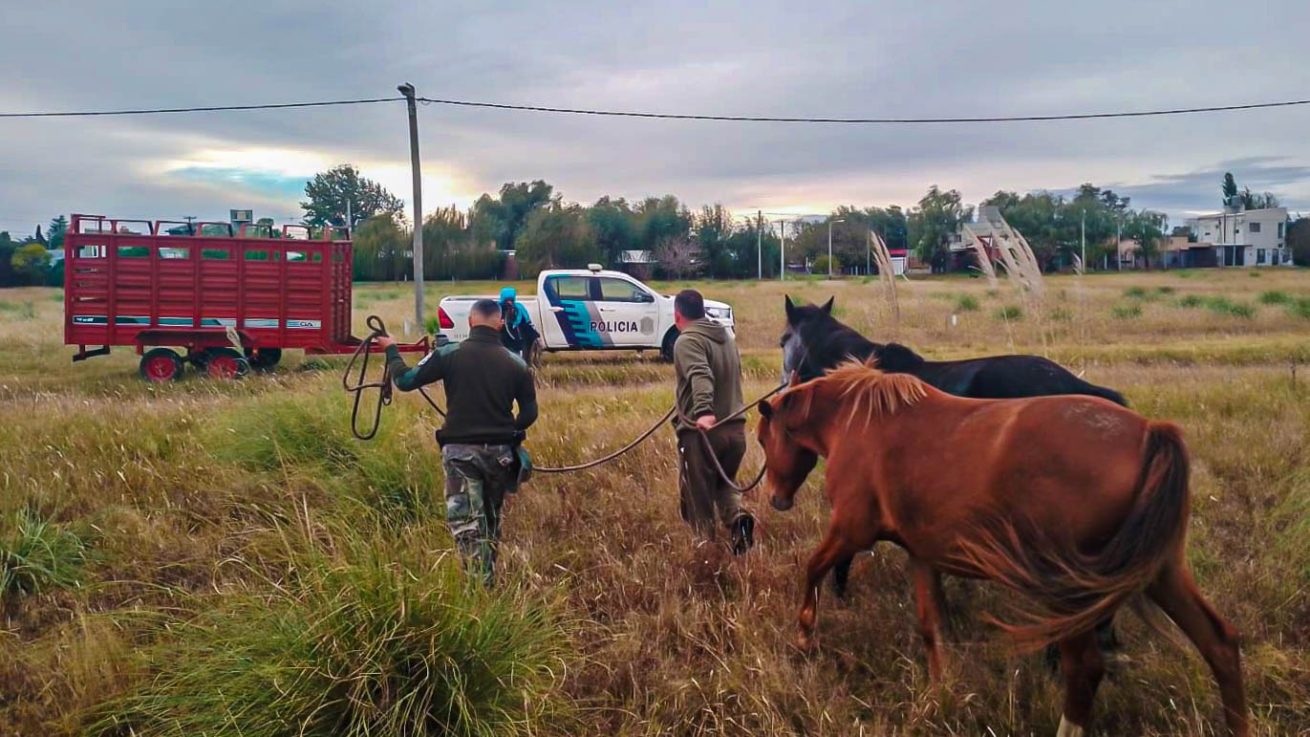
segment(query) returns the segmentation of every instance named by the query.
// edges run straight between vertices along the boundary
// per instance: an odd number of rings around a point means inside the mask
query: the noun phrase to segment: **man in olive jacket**
[[[519,469],[516,446],[524,439],[526,430],[536,421],[538,412],[533,378],[522,358],[502,346],[500,331],[502,327],[501,308],[495,300],[476,300],[469,313],[470,336],[460,344],[444,346],[428,354],[413,369],[407,366],[390,338],[380,335],[377,343],[386,349],[388,367],[398,390],[408,391],[443,380],[447,402],[447,415],[443,426],[436,435],[442,451],[446,482],[446,520],[466,566],[489,586],[494,582],[494,566],[500,531],[501,510],[506,494],[516,489]],[[512,412],[517,402],[518,416]]]
[[[735,417],[715,427],[720,418],[727,418],[743,406],[740,359],[734,338],[728,330],[706,318],[703,295],[691,289],[679,292],[674,301],[674,316],[679,335],[674,347],[677,415],[675,426],[678,440],[680,503],[682,517],[702,536],[713,540],[719,522],[727,528],[734,554],[744,554],[753,544],[754,518],[741,508],[741,494],[729,485],[717,468],[711,453],[726,474],[734,480],[744,456],[746,444],[744,417]]]

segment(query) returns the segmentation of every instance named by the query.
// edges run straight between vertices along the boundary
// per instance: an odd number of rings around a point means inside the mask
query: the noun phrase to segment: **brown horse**
[[[946,394],[907,374],[886,374],[859,363],[848,363],[819,379],[793,386],[773,399],[761,402],[758,439],[766,453],[766,473],[775,509],[786,511],[820,455],[827,459],[824,491],[832,506],[828,533],[809,560],[799,624],[798,647],[813,648],[820,582],[834,563],[885,539],[909,552],[920,632],[927,648],[930,677],[940,678],[940,572],[994,581],[1026,595],[1022,620],[1002,626],[1028,646],[1058,643],[1066,689],[1059,737],[1082,736],[1104,667],[1091,630],[1140,592],[1160,606],[1198,648],[1217,679],[1230,732],[1243,737],[1249,734],[1236,631],[1201,597],[1186,563],[1184,547],[1188,508],[1188,455],[1176,425],[1150,421],[1107,400],[1080,395],[1006,400],[965,399]]]

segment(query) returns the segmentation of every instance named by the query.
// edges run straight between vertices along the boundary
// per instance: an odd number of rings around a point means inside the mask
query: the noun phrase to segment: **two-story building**
[[[1278,207],[1249,210],[1227,208],[1222,212],[1199,216],[1188,221],[1188,225],[1199,244],[1211,244],[1214,250],[1217,266],[1253,266],[1292,265],[1291,253],[1286,244],[1286,232],[1288,217],[1287,208]]]

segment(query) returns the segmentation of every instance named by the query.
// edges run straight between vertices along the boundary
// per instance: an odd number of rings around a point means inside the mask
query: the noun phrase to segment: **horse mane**
[[[913,405],[928,395],[927,384],[911,374],[886,373],[878,369],[876,360],[865,362],[852,360],[844,362],[827,373],[824,379],[838,389],[841,396],[852,400],[851,410],[847,420],[847,427],[863,414],[865,425],[875,419],[893,415],[902,409]]]

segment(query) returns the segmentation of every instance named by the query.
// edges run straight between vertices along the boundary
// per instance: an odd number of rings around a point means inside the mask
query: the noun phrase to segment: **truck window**
[[[600,300],[612,302],[641,303],[650,301],[646,292],[630,282],[622,279],[602,276],[599,280],[600,290]]]
[[[586,300],[592,299],[589,292],[589,278],[577,276],[562,276],[549,279],[548,285],[559,299]]]

